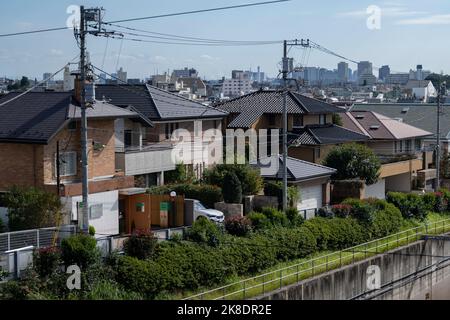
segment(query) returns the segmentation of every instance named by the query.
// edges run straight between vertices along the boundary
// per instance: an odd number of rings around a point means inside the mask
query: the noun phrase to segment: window
[[[171,124],[167,123],[165,125],[165,139],[170,139],[170,125]]]
[[[405,148],[406,150],[404,151],[408,152],[411,152],[412,150],[412,141],[410,140],[406,140],[405,143],[406,144]]]
[[[422,148],[422,141],[420,139],[416,139],[415,142],[415,147],[416,151],[420,151]]]
[[[73,131],[77,129],[77,122],[75,121],[71,121],[68,125],[68,130]]]
[[[132,130],[125,130],[124,133],[124,144],[125,148],[131,147],[132,145]]]
[[[75,152],[62,152],[64,153],[60,153],[59,158],[60,156],[59,163],[59,172],[61,177],[69,176],[73,176],[76,175],[77,171],[77,153]],[[57,175],[57,156],[55,153],[55,178]]]
[[[326,124],[326,114],[320,114],[319,117],[319,124],[323,125]]]
[[[315,151],[315,160],[320,159],[321,154],[320,149],[321,148],[316,148]]]
[[[98,219],[102,217],[103,213],[103,204],[94,204],[90,206],[89,211],[89,219],[92,220]]]
[[[400,150],[398,151],[403,152],[403,140],[400,140]]]
[[[268,124],[271,126],[275,125],[275,115],[271,114],[267,115],[268,120]]]
[[[303,127],[303,116],[301,115],[295,115],[294,118],[293,123],[293,127]]]

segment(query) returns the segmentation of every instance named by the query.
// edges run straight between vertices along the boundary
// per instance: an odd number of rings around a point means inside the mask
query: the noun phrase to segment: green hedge
[[[388,192],[386,196],[386,200],[396,206],[401,212],[403,217],[407,219],[416,219],[421,221],[425,220],[427,213],[427,205],[424,201],[423,197],[419,195],[415,194],[407,194],[399,192]]]
[[[171,191],[175,191],[179,195],[184,195],[185,198],[196,199],[198,200],[208,207],[213,208],[215,203],[223,200],[221,188],[213,185],[197,184],[176,184],[172,185],[163,185],[165,186],[152,187],[147,190],[147,193],[154,194],[170,194]]]

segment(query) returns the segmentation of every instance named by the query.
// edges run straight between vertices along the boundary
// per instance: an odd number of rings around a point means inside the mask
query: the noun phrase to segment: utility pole
[[[436,190],[437,192],[440,187],[440,161],[441,157],[440,132],[440,126],[441,104],[441,100],[444,94],[445,94],[446,86],[446,82],[443,82],[438,89],[437,104],[437,121],[436,142],[436,175],[435,192]]]
[[[81,115],[81,125],[82,181],[82,211],[81,209],[82,218],[78,217],[80,230],[84,233],[88,233],[89,223],[88,215],[89,210],[88,165],[88,135],[86,109],[96,102],[95,101],[94,89],[93,84],[88,85],[90,90],[87,102],[86,95],[86,80],[92,81],[91,77],[88,77],[88,68],[86,56],[86,34],[108,36],[115,33],[113,32],[106,32],[102,27],[102,8],[95,8],[85,9],[84,6],[80,6],[80,24],[79,29],[76,35],[79,39],[80,55],[80,82],[81,97],[80,101]],[[93,23],[96,25],[93,26],[87,23]]]
[[[288,126],[287,103],[288,87],[287,83],[288,79],[288,75],[292,70],[289,59],[287,56],[289,46],[298,46],[309,47],[309,39],[305,40],[303,39],[299,40],[295,39],[296,40],[284,40],[283,43],[282,73],[283,85],[283,106],[282,110],[283,116],[282,124],[283,122],[282,134],[283,140],[282,144],[283,152],[282,170],[283,184],[283,190],[282,208],[285,213],[288,205],[287,193],[288,189],[287,184],[287,163],[288,149],[287,136]]]
[[[80,104],[81,110],[81,137],[82,159],[82,215],[81,219],[78,217],[81,222],[80,228],[83,233],[88,233],[89,221],[88,223],[89,202],[88,195],[89,197],[88,182],[88,149],[87,145],[88,137],[87,128],[86,105],[85,83],[86,79],[86,26],[85,11],[84,6],[80,6],[80,28],[79,32],[80,42],[80,72],[81,84],[80,82],[81,98]]]

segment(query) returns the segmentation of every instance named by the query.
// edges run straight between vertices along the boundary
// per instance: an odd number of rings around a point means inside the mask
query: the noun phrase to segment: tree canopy
[[[365,181],[365,183],[369,185],[374,183],[378,180],[381,164],[378,158],[371,149],[366,146],[354,143],[334,147],[326,157],[323,163],[326,166],[337,169],[337,172],[332,177],[333,179],[338,180],[354,179],[358,178]]]

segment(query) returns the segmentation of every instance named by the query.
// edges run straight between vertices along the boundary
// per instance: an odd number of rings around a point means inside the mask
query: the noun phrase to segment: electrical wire
[[[292,1],[290,0],[277,0],[275,1],[270,1],[253,3],[237,5],[205,9],[195,10],[183,12],[174,13],[157,15],[138,18],[134,18],[126,19],[111,21],[108,23],[118,23],[136,21],[168,17],[193,14],[209,12],[223,10],[235,9],[253,6],[257,6]]]
[[[267,42],[269,41],[247,40],[230,40],[218,39],[202,38],[187,36],[182,36],[173,34],[163,33],[134,28],[124,26],[116,24],[110,23],[104,23],[104,24],[124,29],[132,31],[135,31],[143,33],[157,35],[155,36],[151,36],[139,34],[129,33],[124,33],[126,34],[151,37],[158,39],[185,41],[199,42],[218,43],[250,43]],[[273,40],[272,42],[282,43],[282,40]]]
[[[66,68],[66,67],[70,65],[70,63],[67,63],[61,68],[47,78],[39,82],[25,91],[14,97],[4,102],[0,103],[0,107],[1,107],[27,94],[39,86],[47,82]],[[73,58],[72,62],[74,60]]]
[[[222,7],[203,9],[181,12],[165,14],[143,17],[118,20],[107,22],[108,23],[116,23],[136,21],[153,19],[176,16],[193,14],[200,13],[232,9],[263,5],[272,4],[291,1],[292,0],[279,0],[275,1],[270,1],[253,3]],[[0,37],[6,37],[22,35],[33,34],[39,33],[56,31],[72,29],[72,27],[66,27],[61,27],[35,30],[20,32],[1,34],[0,33]]]

